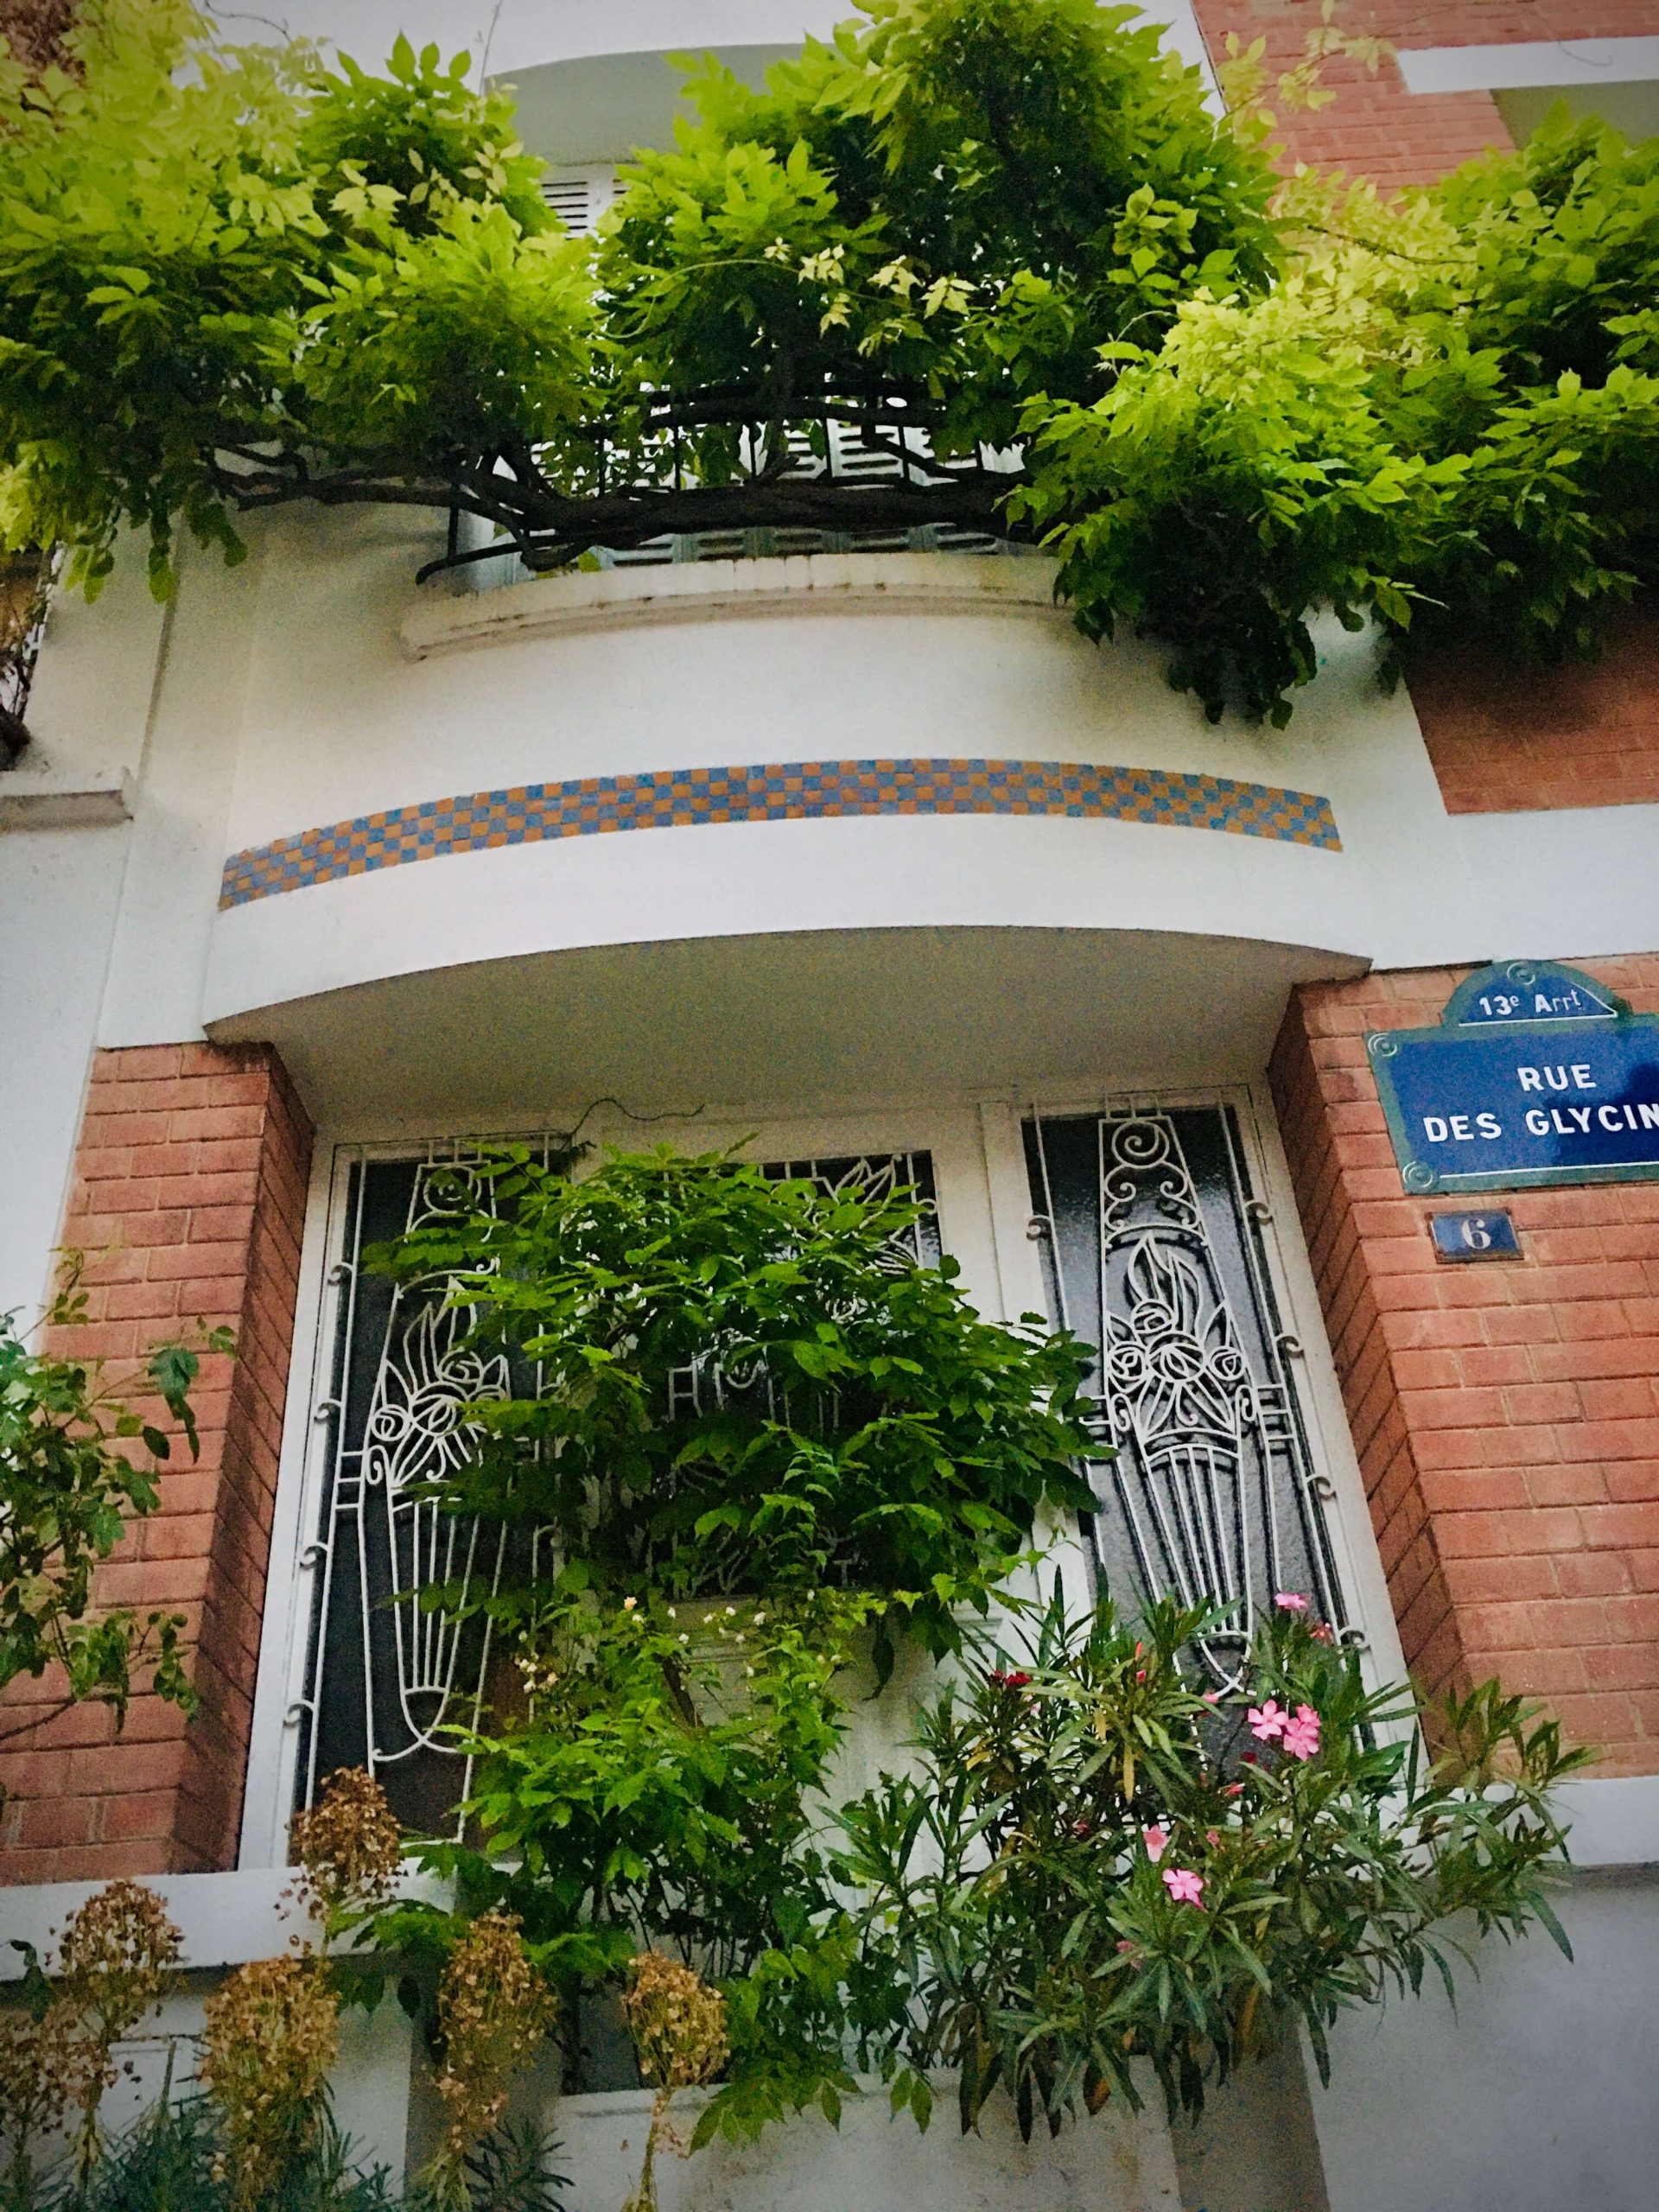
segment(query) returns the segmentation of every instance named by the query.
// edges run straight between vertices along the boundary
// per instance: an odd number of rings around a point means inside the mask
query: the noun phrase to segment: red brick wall
[[[1464,971],[1416,971],[1296,989],[1273,1058],[1272,1080],[1316,1278],[1408,1665],[1432,1688],[1498,1675],[1511,1690],[1539,1694],[1574,1738],[1605,1748],[1604,1772],[1659,1772],[1659,1184],[1610,1185],[1504,1194],[1523,1249],[1521,1262],[1458,1268],[1434,1261],[1426,1224],[1435,1203],[1404,1195],[1363,1040],[1369,1031],[1433,1024]],[[1582,963],[1643,1011],[1659,1011],[1659,955]]]
[[[1409,672],[1410,695],[1447,809],[1453,813],[1520,810],[1659,802],[1659,607],[1649,601],[1621,612],[1611,626],[1603,658],[1551,669],[1465,647],[1417,656]]]
[[[1370,175],[1391,186],[1430,181],[1492,146],[1507,147],[1510,137],[1490,94],[1414,95],[1408,92],[1395,61],[1386,58],[1376,75],[1340,60],[1329,65],[1323,81],[1338,97],[1318,113],[1299,114],[1275,109],[1287,160]],[[1340,0],[1337,26],[1352,35],[1379,37],[1397,49],[1647,35],[1659,32],[1659,0]],[[1319,21],[1315,0],[1196,0],[1197,15],[1212,57],[1224,57],[1228,31],[1236,31],[1243,45],[1265,37],[1268,65],[1276,74],[1300,59],[1306,30]]]
[[[118,1738],[105,1707],[75,1707],[0,1743],[0,1879],[20,1882],[208,1870],[233,1864],[241,1810],[311,1141],[310,1127],[277,1057],[268,1048],[192,1045],[100,1052],[89,1089],[63,1243],[86,1254],[87,1322],[61,1332],[53,1348],[73,1357],[109,1358],[113,1376],[167,1336],[226,1323],[237,1332],[238,1357],[205,1360],[195,1399],[203,1448],[195,1463],[180,1446],[162,1478],[160,1510],[133,1531],[100,1575],[98,1593],[105,1602],[184,1612],[200,1709],[191,1721],[149,1695],[137,1698]],[[60,1694],[50,1680],[15,1684],[4,1702],[4,1728],[14,1727],[33,1701],[48,1713]]]

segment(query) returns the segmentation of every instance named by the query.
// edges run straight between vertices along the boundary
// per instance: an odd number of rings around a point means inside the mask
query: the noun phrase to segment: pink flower
[[[1308,1610],[1309,1601],[1306,1596],[1298,1592],[1281,1592],[1275,1593],[1274,1602],[1278,1610],[1291,1613],[1303,1613]]]
[[[1218,1702],[1220,1693],[1213,1689],[1204,1693],[1202,1701],[1208,1705],[1213,1705]]]
[[[1320,1718],[1315,1709],[1305,1704],[1299,1707],[1294,1718],[1286,1719],[1282,1731],[1282,1747],[1288,1755],[1300,1760],[1309,1760],[1318,1754],[1320,1745]]]
[[[1220,1837],[1218,1832],[1213,1828],[1210,1828],[1206,1833],[1206,1840],[1212,1847],[1217,1847],[1220,1842]]]
[[[1323,1644],[1333,1643],[1333,1631],[1329,1624],[1321,1621],[1311,1624],[1309,1632],[1313,1640]]]
[[[1229,1797],[1236,1797],[1243,1794],[1244,1787],[1243,1783],[1235,1783],[1226,1787],[1224,1794]]]
[[[1169,1839],[1166,1831],[1160,1826],[1154,1824],[1142,1831],[1142,1839],[1149,1859],[1155,1863],[1167,1848]]]
[[[1260,1741],[1271,1741],[1281,1736],[1290,1719],[1289,1714],[1270,1696],[1261,1707],[1249,1707],[1247,1717],[1252,1734]]]
[[[1205,1885],[1203,1878],[1193,1870],[1171,1867],[1164,1871],[1161,1878],[1173,1902],[1192,1904],[1202,1910],[1202,1893]]]

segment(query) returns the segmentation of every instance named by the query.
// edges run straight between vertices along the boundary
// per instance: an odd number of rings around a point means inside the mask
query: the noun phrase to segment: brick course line
[[[447,855],[574,836],[721,823],[901,816],[996,815],[1114,820],[1208,830],[1337,851],[1342,847],[1329,800],[1318,795],[1192,772],[1046,761],[909,759],[807,762],[640,772],[512,787],[426,801],[322,826],[232,855],[225,868],[219,905],[224,909],[351,876]]]

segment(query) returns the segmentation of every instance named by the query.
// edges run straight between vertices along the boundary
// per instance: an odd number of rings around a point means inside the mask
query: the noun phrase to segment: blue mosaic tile
[[[1199,828],[1335,851],[1342,849],[1331,805],[1324,797],[1197,773],[1046,761],[895,759],[725,766],[586,778],[442,798],[335,823],[232,855],[225,867],[219,904],[225,909],[348,876],[454,854],[622,830],[745,822],[918,815],[1048,816]]]

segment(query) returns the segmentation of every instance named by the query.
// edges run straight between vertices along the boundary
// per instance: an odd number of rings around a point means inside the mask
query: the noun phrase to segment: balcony
[[[1364,965],[1391,828],[1440,809],[1409,714],[1377,697],[1361,666],[1333,665],[1291,734],[1214,728],[1166,685],[1159,657],[1131,642],[1096,649],[1055,605],[1047,560],[961,554],[833,555],[568,574],[487,592],[410,591],[408,546],[396,525],[358,524],[354,550],[313,519],[264,563],[204,999],[211,1035],[274,1040],[322,1107],[378,1114],[395,1100],[503,1111],[543,1096],[550,1068],[577,1094],[737,1097],[1065,1078],[1096,1066],[1108,1031],[1115,1065],[1183,1081],[1231,1080],[1262,1065],[1290,982]]]

